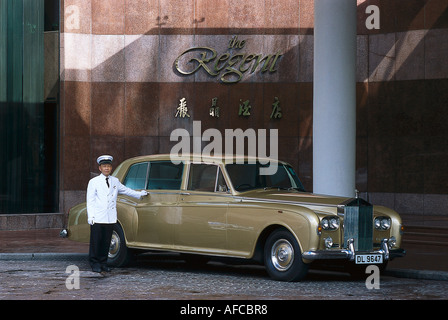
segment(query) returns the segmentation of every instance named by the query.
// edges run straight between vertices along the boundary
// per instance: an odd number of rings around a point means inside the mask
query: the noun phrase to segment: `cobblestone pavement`
[[[177,255],[149,254],[142,256],[129,268],[115,268],[111,272],[100,274],[91,272],[84,255],[70,260],[62,260],[57,256],[53,259],[42,259],[21,261],[17,260],[0,260],[0,300],[45,300],[98,299],[102,300],[151,299],[188,299],[221,300],[226,299],[249,300],[288,300],[302,299],[325,300],[343,299],[352,300],[383,300],[396,299],[411,300],[448,299],[448,281],[405,279],[388,276],[380,277],[380,289],[367,289],[365,280],[353,280],[348,274],[335,272],[311,271],[304,281],[296,283],[284,283],[270,280],[263,267],[259,266],[235,265],[213,262],[198,267],[187,264]],[[73,277],[79,267],[79,290]],[[66,287],[71,287],[76,287],[70,290]]]

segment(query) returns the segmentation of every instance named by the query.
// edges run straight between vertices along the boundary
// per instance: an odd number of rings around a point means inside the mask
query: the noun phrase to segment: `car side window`
[[[227,192],[227,186],[221,171],[218,166],[214,165],[204,164],[190,164],[190,171],[188,185],[187,189],[196,191],[217,192]]]
[[[135,164],[130,167],[123,184],[127,187],[133,189],[146,189],[146,185],[148,170],[148,162],[143,162],[145,163],[139,163]]]
[[[155,161],[150,163],[149,172],[148,185],[147,189],[180,190],[184,165],[184,163],[174,164],[170,161]]]

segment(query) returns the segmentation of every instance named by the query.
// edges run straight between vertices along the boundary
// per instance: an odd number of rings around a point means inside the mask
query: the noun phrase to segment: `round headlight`
[[[378,230],[389,230],[391,226],[391,219],[388,217],[376,217],[374,221],[374,227]]]
[[[390,229],[391,223],[389,218],[385,218],[381,220],[381,227],[383,230],[387,230]]]
[[[335,218],[331,218],[330,221],[330,228],[335,230],[339,228],[339,219]]]
[[[330,225],[328,220],[327,218],[323,218],[321,224],[322,224],[322,228],[325,230],[328,230]]]
[[[338,217],[324,217],[321,221],[321,225],[323,230],[336,230],[338,229],[340,224],[339,219]]]
[[[381,220],[379,218],[375,218],[374,222],[374,226],[376,229],[380,229],[381,227]]]

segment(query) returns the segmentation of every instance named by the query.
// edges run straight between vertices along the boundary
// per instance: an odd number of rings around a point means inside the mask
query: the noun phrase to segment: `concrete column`
[[[326,194],[351,197],[355,195],[356,145],[356,64],[357,42],[356,38],[357,6],[357,0],[315,0],[314,17],[314,79],[313,132],[313,193]]]

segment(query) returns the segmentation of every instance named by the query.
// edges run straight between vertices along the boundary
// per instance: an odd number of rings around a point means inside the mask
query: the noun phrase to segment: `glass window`
[[[125,179],[124,184],[126,186],[132,189],[146,189],[146,185],[148,169],[148,163],[146,162],[144,163],[138,163],[131,166]]]
[[[217,171],[218,167],[216,165],[198,164],[192,164],[190,167],[189,181],[188,185],[188,189],[190,190],[203,191],[214,192],[215,190]]]
[[[214,165],[202,164],[192,164],[190,167],[190,171],[188,185],[188,190],[202,191],[211,192],[227,192],[228,188],[223,175],[221,171],[218,166]]]
[[[182,163],[178,164],[174,164],[170,161],[157,161],[152,163],[151,161],[149,171],[148,189],[157,189],[176,190],[180,190],[182,180],[182,176],[184,164]]]
[[[71,179],[65,179],[63,187],[59,185],[59,113],[59,37],[58,26],[60,1],[56,0],[0,0],[0,173],[0,214],[59,212],[59,190],[78,190]],[[47,21],[52,31],[45,27]]]
[[[236,190],[241,192],[252,189],[267,188],[294,189],[300,191],[305,191],[299,179],[294,171],[290,166],[279,164],[275,174],[271,175],[260,175],[260,167],[266,167],[267,165],[245,163],[243,164],[230,164],[226,165],[226,169]]]

